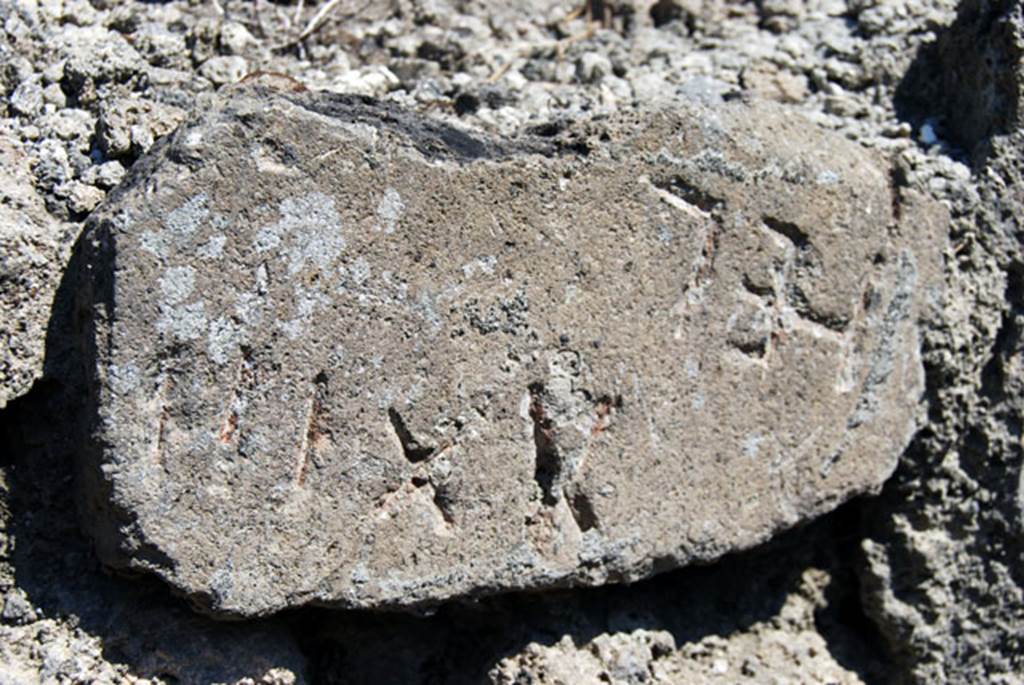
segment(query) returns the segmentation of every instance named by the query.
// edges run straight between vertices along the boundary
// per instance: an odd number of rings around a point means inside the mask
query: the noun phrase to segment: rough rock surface
[[[625,580],[748,547],[884,482],[916,428],[923,383],[916,318],[939,298],[937,253],[945,214],[889,188],[889,170],[874,156],[770,106],[680,104],[674,111],[570,127],[545,141],[486,139],[363,100],[254,89],[217,100],[143,162],[95,219],[87,237],[94,339],[97,451],[84,467],[83,494],[104,558],[113,565],[152,570],[211,611],[253,616],[308,603],[369,607],[410,606],[479,593]]]
[[[113,0],[0,0],[0,139],[32,160],[30,172],[18,169],[4,185],[80,229],[86,212],[197,97],[219,87],[200,73],[208,59],[238,55],[253,69],[280,73],[310,89],[367,94],[479,130],[509,133],[561,119],[671,104],[681,97],[770,98],[863,146],[896,155],[894,183],[939,199],[952,209],[941,317],[923,328],[929,420],[879,497],[859,497],[822,518],[745,553],[628,585],[496,597],[472,606],[444,605],[432,617],[304,609],[234,627],[189,612],[157,582],[105,574],[81,533],[72,500],[71,466],[79,444],[69,427],[81,405],[80,391],[48,348],[46,378],[0,411],[0,682],[267,683],[493,682],[510,674],[521,682],[558,683],[577,664],[606,683],[640,683],[666,673],[684,682],[956,683],[1019,682],[1024,678],[1020,525],[1024,525],[1020,447],[1021,249],[1021,208],[1020,3],[937,0],[642,0],[600,2],[603,22],[591,28],[573,0],[404,0],[335,4],[306,38],[297,38],[328,0],[117,2]]]
[[[24,394],[43,373],[46,333],[51,313],[51,306],[67,260],[74,234],[71,226],[50,215],[31,187],[24,186],[23,179],[30,175],[30,160],[24,153],[9,143],[9,138],[0,136],[0,350],[0,409],[14,398]]]
[[[1024,449],[1021,438],[1024,405],[1024,262],[1020,250],[1024,239],[1024,7],[1020,2],[969,0],[961,4],[956,21],[916,61],[901,88],[905,108],[921,121],[932,122],[961,147],[961,154],[974,165],[977,189],[949,195],[954,215],[952,230],[957,247],[950,292],[959,294],[945,305],[945,324],[930,336],[924,352],[929,370],[932,421],[915,442],[870,519],[861,577],[866,609],[881,628],[903,670],[916,682],[1020,682],[1024,674]]]

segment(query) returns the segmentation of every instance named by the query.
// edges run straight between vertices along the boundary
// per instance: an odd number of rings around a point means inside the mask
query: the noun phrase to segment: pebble
[[[48,135],[52,135],[61,140],[68,141],[75,141],[77,150],[88,151],[91,146],[91,139],[95,128],[96,118],[90,112],[80,109],[68,108],[59,110],[53,114],[39,119],[43,124]]]
[[[200,74],[217,86],[221,86],[238,82],[249,72],[247,59],[240,56],[234,55],[232,56],[215,56],[206,60],[200,68]]]
[[[70,181],[54,188],[54,195],[65,200],[68,208],[73,214],[84,214],[89,212],[102,202],[105,197],[105,192],[94,186],[77,181]]]
[[[21,625],[33,622],[37,620],[37,615],[25,592],[19,589],[11,589],[3,597],[3,608],[0,612],[0,618],[3,622],[17,625]]]
[[[162,24],[151,22],[141,26],[133,35],[133,45],[146,59],[152,65],[167,68],[187,69],[192,65],[188,54],[185,37],[179,33],[171,32]]]
[[[223,24],[220,29],[219,40],[220,45],[228,54],[235,55],[241,55],[251,48],[260,44],[257,40],[245,26],[235,21],[228,21]]]
[[[109,161],[102,164],[93,166],[86,170],[82,177],[82,182],[107,190],[112,188],[122,181],[125,175],[125,170],[122,164],[117,161]]]
[[[42,109],[44,102],[42,88],[37,79],[27,79],[20,84],[11,95],[9,99],[9,107],[14,113],[26,117],[32,117],[38,115]]]
[[[577,78],[584,83],[598,83],[605,77],[613,73],[612,64],[608,57],[600,53],[594,52],[587,52],[580,56],[577,61],[575,68]]]
[[[54,139],[47,139],[40,142],[34,151],[35,161],[33,168],[37,177],[43,185],[51,187],[63,183],[71,177],[71,169],[67,149],[62,143]]]
[[[389,68],[381,66],[372,66],[366,68],[350,71],[340,75],[331,82],[327,89],[336,92],[379,97],[401,84],[400,80]]]
[[[58,83],[51,83],[43,89],[42,94],[43,101],[48,104],[52,104],[59,109],[65,107],[66,103],[66,96]]]

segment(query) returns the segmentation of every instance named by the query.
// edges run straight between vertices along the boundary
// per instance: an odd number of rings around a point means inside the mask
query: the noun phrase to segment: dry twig
[[[510,59],[499,66],[487,81],[492,84],[500,80],[516,61],[524,58],[551,50],[555,52],[557,60],[562,60],[566,49],[575,43],[591,38],[600,24],[596,22],[590,22],[584,31],[553,42],[540,45],[528,45],[520,49]]]
[[[312,35],[323,26],[327,23],[326,20],[331,13],[335,11],[342,2],[342,0],[328,0],[315,14],[309,21],[300,33],[294,38],[272,48],[274,50],[284,50],[299,45],[307,38]],[[368,0],[352,11],[344,15],[346,17],[352,17],[365,12],[375,0]]]
[[[316,13],[310,20],[302,31],[294,41],[299,42],[311,35],[321,26],[321,22],[333,11],[340,5],[342,0],[328,0]]]

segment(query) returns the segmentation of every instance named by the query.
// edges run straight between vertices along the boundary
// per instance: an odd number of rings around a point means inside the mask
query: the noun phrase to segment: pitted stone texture
[[[934,256],[911,248],[923,228],[892,215],[901,206],[878,159],[773,107],[681,105],[677,111],[564,130],[553,142],[485,140],[366,101],[244,89],[213,105],[156,149],[93,221],[89,238],[97,411],[94,461],[84,462],[84,500],[108,564],[154,571],[209,611],[253,616],[308,603],[358,607],[417,606],[455,597],[517,589],[624,581],[753,545],[858,493],[878,489],[915,428],[922,380],[915,319],[920,295],[933,292]]]
[[[0,133],[0,348],[3,352],[0,362],[0,408],[4,408],[8,402],[28,391],[34,381],[43,375],[46,335],[53,302],[74,236],[71,226],[60,221],[48,214],[42,200],[32,189],[27,180],[31,178],[30,159],[18,146],[9,132],[3,129]]]

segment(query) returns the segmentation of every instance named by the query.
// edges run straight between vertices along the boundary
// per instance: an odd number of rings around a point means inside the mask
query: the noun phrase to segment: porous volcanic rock
[[[893,191],[883,160],[780,109],[744,104],[685,104],[666,112],[542,129],[549,136],[497,141],[361,99],[253,87],[216,98],[141,161],[88,227],[83,315],[93,362],[94,447],[82,461],[82,501],[103,559],[112,566],[153,571],[209,612],[253,616],[310,603],[354,607],[412,607],[481,593],[630,580],[751,546],[856,494],[879,489],[916,427],[923,384],[917,328],[923,304],[938,302],[937,257],[944,214]]]
[[[1020,428],[1024,409],[1024,115],[1024,4],[1010,0],[965,0],[958,5],[957,18],[916,61],[900,87],[909,110],[920,122],[944,122],[943,132],[956,142],[973,167],[975,186],[954,194],[952,236],[969,235],[978,245],[959,252],[948,268],[948,298],[942,324],[924,348],[929,367],[930,425],[912,445],[869,519],[860,579],[865,609],[884,634],[904,681],[922,683],[1020,682],[1024,671],[1024,454]]]
[[[43,203],[26,182],[31,178],[30,158],[13,140],[9,131],[4,129],[0,131],[0,350],[0,410],[10,401],[26,393],[35,381],[43,375],[45,342],[51,308],[74,237],[73,227],[48,214]]]

